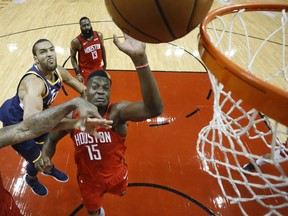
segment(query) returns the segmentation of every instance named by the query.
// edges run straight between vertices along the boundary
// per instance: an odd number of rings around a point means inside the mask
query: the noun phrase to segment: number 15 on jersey
[[[93,144],[95,145],[86,145],[86,147],[88,150],[89,156],[91,161],[92,160],[100,160],[102,159],[100,151],[97,147],[98,147],[98,144]]]

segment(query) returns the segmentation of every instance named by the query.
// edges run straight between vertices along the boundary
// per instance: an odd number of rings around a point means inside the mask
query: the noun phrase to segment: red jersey
[[[98,181],[102,179],[108,178],[113,175],[120,169],[123,167],[124,162],[124,156],[126,148],[125,144],[125,138],[119,135],[111,129],[105,129],[101,128],[96,131],[103,136],[101,139],[95,137],[85,132],[78,130],[74,130],[71,136],[74,143],[75,150],[74,155],[75,162],[77,165],[77,172],[83,177],[92,181],[94,180]],[[107,118],[107,113],[106,113],[103,118]]]
[[[78,53],[78,63],[80,72],[85,71],[90,73],[98,69],[102,69],[101,64],[102,60],[102,56],[101,41],[99,36],[97,32],[93,30],[94,35],[92,41],[87,40],[81,36],[81,34],[77,36],[78,40],[79,40],[81,45],[81,49]]]

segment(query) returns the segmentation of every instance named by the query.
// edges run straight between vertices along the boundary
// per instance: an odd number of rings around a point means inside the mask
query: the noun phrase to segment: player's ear
[[[34,54],[33,58],[34,62],[38,64],[39,63],[37,58]]]

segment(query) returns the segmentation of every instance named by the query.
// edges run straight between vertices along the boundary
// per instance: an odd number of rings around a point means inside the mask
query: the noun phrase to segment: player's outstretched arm
[[[143,101],[138,102],[134,103],[128,103],[127,106],[123,106],[119,115],[119,118],[124,121],[141,121],[158,116],[163,112],[163,105],[162,100],[158,86],[156,81],[150,69],[146,53],[146,44],[137,40],[136,40],[128,35],[124,34],[125,41],[121,43],[115,35],[113,42],[117,46],[119,50],[123,52],[129,56],[133,62],[137,71],[138,76],[140,83],[141,92]]]
[[[76,110],[80,114],[80,119],[78,122],[77,127],[85,129],[86,123],[88,118],[92,117],[97,119],[99,119],[95,121],[95,127],[107,127],[112,124],[112,121],[104,120],[100,115],[96,107],[84,99],[80,98],[75,98],[71,100],[64,103],[35,114],[29,117],[23,121],[15,125],[8,126],[0,129],[0,148],[5,147],[3,146],[11,145],[31,139],[39,136],[46,132],[50,131],[54,129],[61,129],[57,126],[61,120],[67,116],[71,111]],[[72,129],[76,125],[71,125]],[[91,125],[88,126],[91,127]]]
[[[76,91],[82,96],[85,96],[86,90],[86,86],[82,83],[80,82],[69,73],[66,69],[59,65],[57,66],[59,72],[60,72],[64,83],[69,86]]]

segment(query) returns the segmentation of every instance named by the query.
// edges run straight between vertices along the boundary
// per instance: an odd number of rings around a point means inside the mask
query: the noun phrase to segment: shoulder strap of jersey
[[[82,47],[82,45],[85,41],[85,40],[80,33],[76,38],[78,39],[81,45]]]
[[[101,45],[102,45],[102,42],[99,35],[97,31],[94,31],[94,38],[97,37],[98,37]]]
[[[58,69],[57,67],[55,70],[55,71],[61,82],[63,82],[63,79],[61,74]]]

